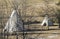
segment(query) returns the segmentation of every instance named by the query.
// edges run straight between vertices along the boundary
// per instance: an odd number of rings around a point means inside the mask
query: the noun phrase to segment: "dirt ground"
[[[36,31],[26,32],[25,35],[25,39],[60,39],[60,30],[49,30],[47,31]],[[17,35],[19,36],[15,35],[7,35],[9,36],[5,35],[5,39],[6,38],[7,39],[8,36],[8,39],[19,39],[23,39],[23,35],[22,32],[18,32],[21,33]],[[3,39],[4,38],[3,34],[2,36],[0,36],[1,39]],[[18,37],[19,38],[17,38],[17,37]]]

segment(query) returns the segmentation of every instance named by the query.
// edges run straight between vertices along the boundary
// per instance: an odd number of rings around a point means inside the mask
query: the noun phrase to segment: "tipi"
[[[4,27],[3,31],[7,31],[7,32],[11,33],[15,31],[19,31],[23,30],[23,23],[20,19],[22,18],[19,19],[18,13],[17,10],[13,10],[11,15],[9,19],[6,24],[5,29]]]
[[[41,26],[45,26],[43,25],[48,26],[54,25],[53,24],[53,23],[49,17],[47,16],[49,15],[46,15],[42,23],[41,22]]]

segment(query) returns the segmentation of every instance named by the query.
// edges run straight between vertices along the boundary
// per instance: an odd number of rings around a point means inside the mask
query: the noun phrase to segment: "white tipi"
[[[7,32],[11,33],[15,31],[19,31],[23,30],[23,24],[21,20],[19,18],[17,10],[13,10],[11,15],[9,19],[6,24],[5,29],[4,27],[3,31],[7,31]]]
[[[45,26],[43,25],[49,26],[53,25],[53,23],[49,17],[47,16],[49,15],[46,15],[42,23],[41,22],[41,26]]]

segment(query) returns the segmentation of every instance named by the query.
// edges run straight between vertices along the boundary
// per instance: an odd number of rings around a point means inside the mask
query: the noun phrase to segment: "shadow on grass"
[[[36,21],[31,22],[33,21],[27,21],[29,22],[24,22],[24,25],[33,24],[37,24],[42,22]]]
[[[60,29],[60,10],[56,10],[59,12],[56,14],[58,20],[59,26]]]

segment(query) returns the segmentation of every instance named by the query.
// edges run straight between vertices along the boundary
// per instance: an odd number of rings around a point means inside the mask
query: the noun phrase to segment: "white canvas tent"
[[[7,31],[7,32],[11,33],[15,31],[19,31],[23,30],[23,24],[21,20],[19,19],[18,12],[15,10],[13,10],[11,15],[9,19],[6,24],[5,29],[4,27],[3,31]]]
[[[49,26],[53,25],[53,23],[50,18],[46,15],[42,23],[41,22],[41,26],[45,26],[43,25]]]

